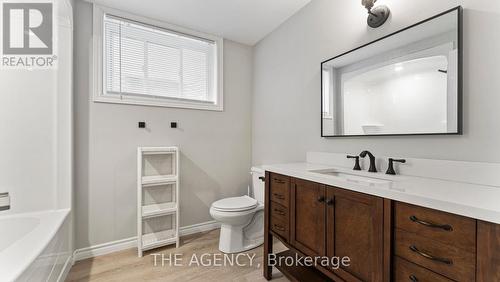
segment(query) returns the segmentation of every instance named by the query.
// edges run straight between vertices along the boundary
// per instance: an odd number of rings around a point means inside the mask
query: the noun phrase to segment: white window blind
[[[104,50],[103,63],[104,89],[106,93],[123,96],[138,96],[162,99],[178,99],[195,101],[205,103],[217,103],[217,74],[216,57],[217,51],[216,42],[144,24],[105,14],[103,23],[104,33]]]

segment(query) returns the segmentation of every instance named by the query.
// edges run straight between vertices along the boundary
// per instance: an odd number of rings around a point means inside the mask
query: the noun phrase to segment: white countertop
[[[364,171],[356,171],[334,166],[305,163],[290,163],[261,166],[267,171],[273,172],[328,185],[376,196],[438,210],[495,223],[500,225],[500,187],[481,185],[411,176],[387,175],[381,172],[371,173]],[[331,169],[345,173],[381,179],[390,180],[389,184],[369,186],[349,181],[339,177],[318,173],[313,171]]]

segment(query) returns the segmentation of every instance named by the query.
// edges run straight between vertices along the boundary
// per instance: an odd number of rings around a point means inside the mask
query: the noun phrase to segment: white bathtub
[[[69,210],[57,210],[32,213],[16,214],[4,216],[0,216],[0,281],[57,281],[71,261],[71,248],[69,244],[71,235],[68,217]]]

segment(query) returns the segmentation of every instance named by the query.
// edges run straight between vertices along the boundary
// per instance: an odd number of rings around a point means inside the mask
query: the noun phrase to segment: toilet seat
[[[242,196],[240,197],[232,197],[223,199],[217,201],[212,204],[212,208],[218,211],[229,212],[237,212],[251,210],[258,206],[258,201],[248,196]]]
[[[223,253],[237,253],[249,250],[257,247],[263,244],[264,240],[264,201],[265,185],[264,181],[265,173],[263,169],[256,167],[252,167],[251,171],[252,179],[252,193],[253,197],[245,196],[226,198],[212,203],[209,211],[212,218],[218,223],[220,223],[219,246],[219,250]]]

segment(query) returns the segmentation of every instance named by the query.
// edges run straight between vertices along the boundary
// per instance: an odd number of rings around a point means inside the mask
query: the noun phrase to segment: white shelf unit
[[[139,147],[137,153],[138,170],[137,179],[137,196],[138,200],[137,211],[138,256],[142,257],[144,251],[149,250],[167,245],[174,244],[179,248],[179,151],[178,147]]]

